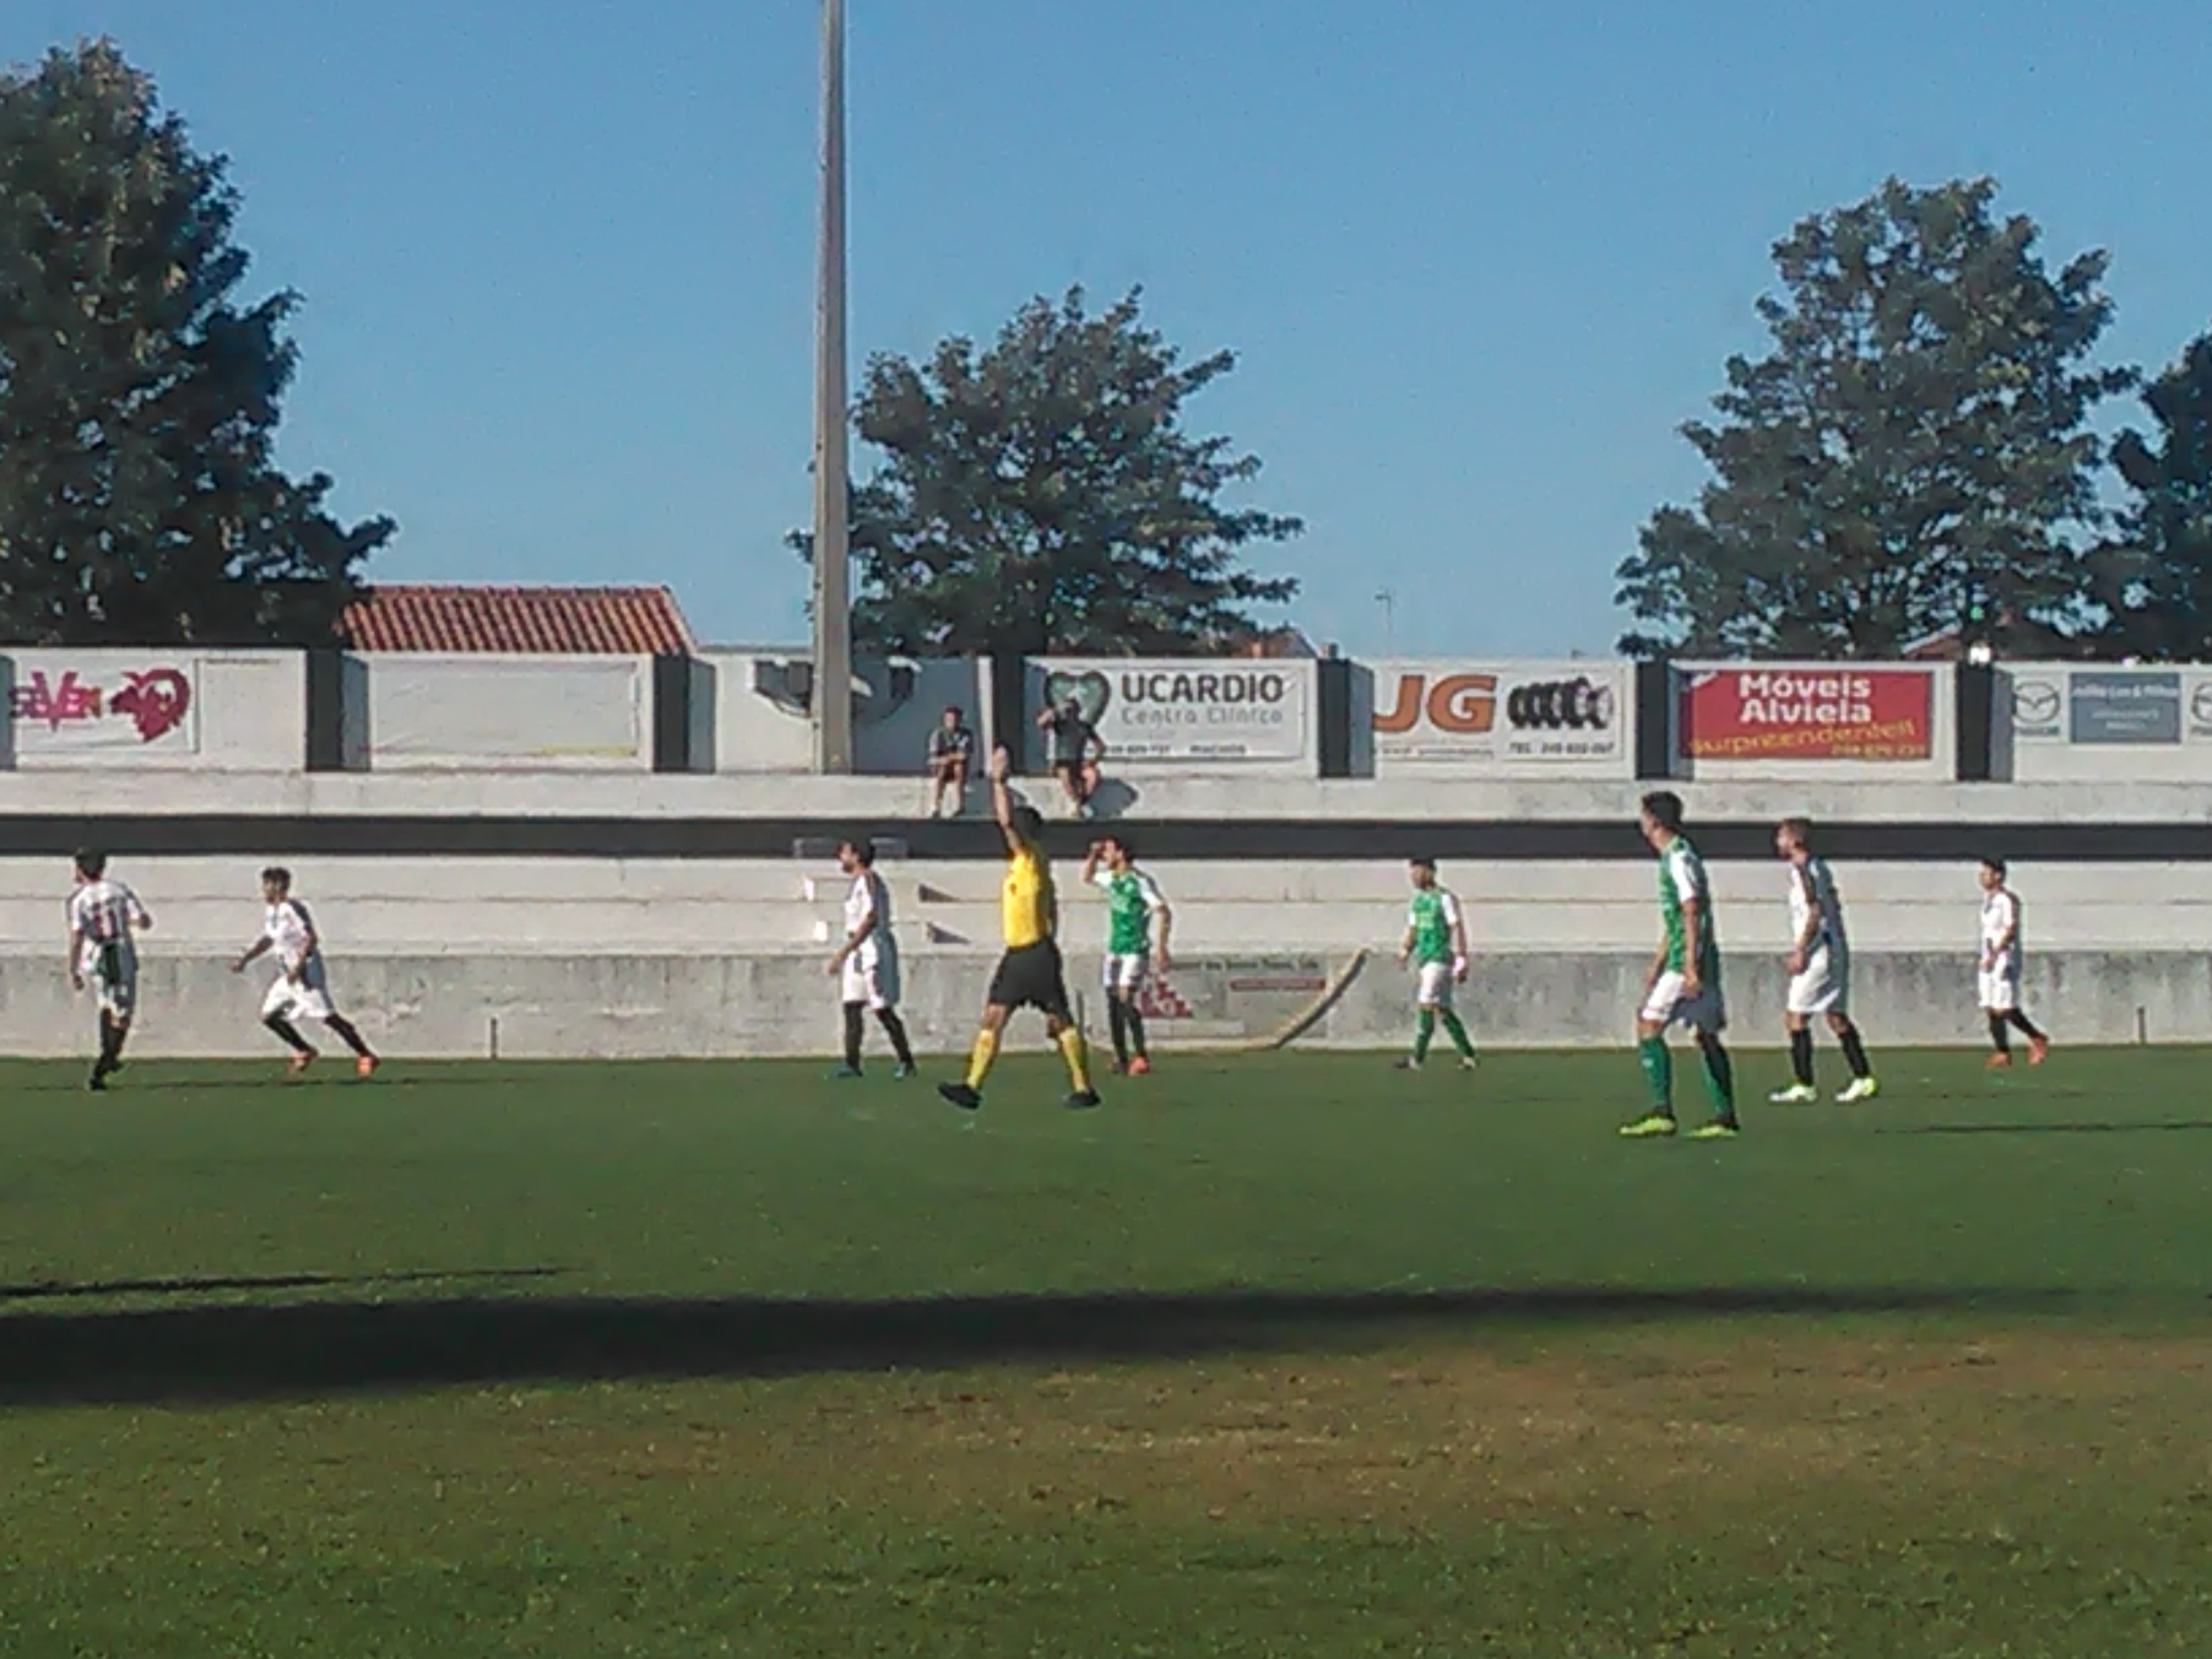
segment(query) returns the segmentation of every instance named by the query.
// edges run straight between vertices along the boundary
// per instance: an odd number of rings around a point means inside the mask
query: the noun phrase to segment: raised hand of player
[[[1012,775],[1012,759],[1010,750],[1002,744],[994,750],[988,766],[988,780],[994,784],[1005,784]]]

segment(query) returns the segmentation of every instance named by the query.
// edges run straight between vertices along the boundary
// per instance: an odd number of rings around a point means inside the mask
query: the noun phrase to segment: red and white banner
[[[22,651],[8,653],[7,664],[13,752],[18,757],[60,756],[118,750],[139,754],[194,753],[198,749],[198,664],[189,656],[140,655],[111,651],[60,652]]]
[[[1678,704],[1678,742],[1680,753],[1692,758],[1717,760],[1927,761],[1935,754],[1935,674],[1925,668],[1822,666],[1703,668],[1686,672]]]

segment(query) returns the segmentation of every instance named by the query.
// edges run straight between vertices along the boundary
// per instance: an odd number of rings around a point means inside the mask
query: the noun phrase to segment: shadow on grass
[[[188,1276],[70,1283],[52,1281],[0,1285],[0,1304],[14,1301],[82,1300],[132,1296],[189,1296],[231,1292],[361,1287],[392,1287],[436,1283],[530,1281],[557,1277],[574,1270],[553,1266],[524,1268],[398,1272],[352,1275],[313,1273],[252,1276]]]
[[[0,1404],[249,1401],[507,1382],[770,1376],[819,1372],[950,1368],[995,1362],[1104,1363],[1246,1352],[1349,1352],[1410,1337],[1557,1322],[1634,1322],[1761,1314],[1810,1316],[2057,1311],[2076,1301],[2066,1292],[1778,1287],[1661,1291],[1564,1287],[1527,1291],[1314,1295],[1254,1292],[981,1297],[885,1302],[493,1297],[88,1311],[40,1310],[0,1316]]]
[[[1998,1135],[2212,1133],[2212,1120],[2142,1121],[2075,1121],[2030,1123],[1982,1122],[1901,1126],[1878,1129],[1878,1133],[1924,1135]]]

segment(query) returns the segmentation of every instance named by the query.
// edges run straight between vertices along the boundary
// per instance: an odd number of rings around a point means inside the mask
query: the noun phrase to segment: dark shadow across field
[[[1245,1352],[1346,1352],[1389,1340],[1554,1322],[1628,1322],[1732,1316],[1836,1316],[2058,1313],[2079,1300],[2068,1291],[1774,1286],[1644,1291],[1565,1286],[1436,1293],[1018,1296],[878,1302],[502,1297],[247,1304],[74,1313],[46,1309],[0,1316],[0,1405],[265,1400],[504,1382],[761,1376],[1002,1363],[1107,1363]],[[39,1296],[63,1299],[70,1290],[46,1286]]]

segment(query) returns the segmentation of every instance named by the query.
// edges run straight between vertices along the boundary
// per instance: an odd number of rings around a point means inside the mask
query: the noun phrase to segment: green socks
[[[1462,1023],[1454,1009],[1447,1007],[1440,1010],[1440,1016],[1445,1029],[1460,1055],[1465,1059],[1473,1059],[1474,1048],[1470,1038]]]
[[[1425,1006],[1418,1010],[1413,1057],[1417,1062],[1425,1060],[1431,1045],[1437,1023],[1436,1012]]]
[[[1663,1036],[1640,1038],[1638,1048],[1639,1062],[1644,1076],[1650,1108],[1655,1113],[1668,1115],[1672,1113],[1672,1064],[1670,1052]]]

